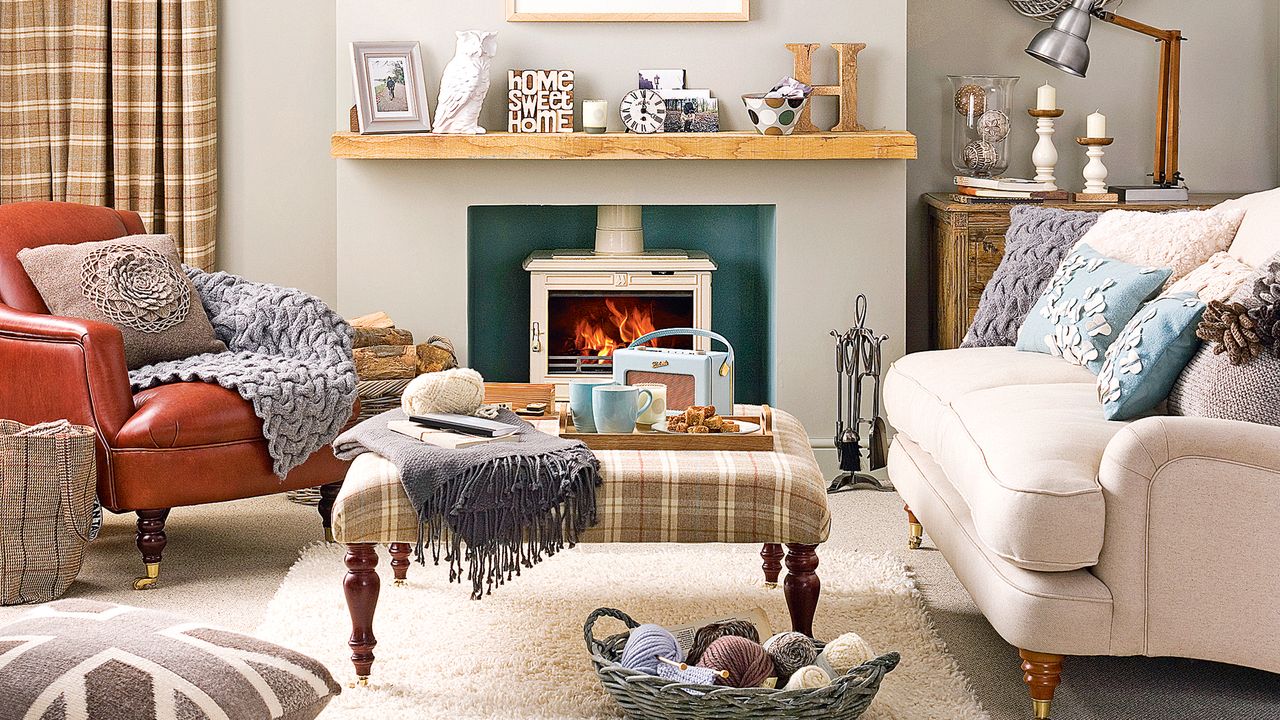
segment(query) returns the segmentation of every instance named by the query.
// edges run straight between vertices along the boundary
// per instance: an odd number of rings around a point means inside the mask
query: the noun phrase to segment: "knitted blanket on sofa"
[[[200,295],[218,339],[227,344],[228,352],[206,354],[145,366],[129,373],[134,392],[167,383],[203,381],[233,390],[252,404],[255,414],[261,419],[275,474],[281,478],[335,438],[351,416],[357,391],[350,325],[318,299],[299,290],[251,282],[224,272],[208,273],[192,268],[185,268]]]

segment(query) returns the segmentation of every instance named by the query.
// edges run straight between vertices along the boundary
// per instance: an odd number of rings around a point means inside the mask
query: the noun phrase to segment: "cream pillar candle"
[[[1037,110],[1057,110],[1056,89],[1051,84],[1046,84],[1038,88],[1037,99]]]
[[[1106,121],[1106,116],[1098,112],[1093,113],[1087,117],[1087,137],[1092,138],[1107,138]]]
[[[606,132],[607,123],[608,102],[604,100],[584,100],[582,104],[583,122],[583,128],[587,133],[598,134]]]

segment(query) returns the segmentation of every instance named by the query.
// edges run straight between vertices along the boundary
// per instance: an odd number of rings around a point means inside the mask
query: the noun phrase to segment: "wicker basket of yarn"
[[[584,637],[594,666],[605,688],[630,718],[674,720],[758,720],[762,718],[804,720],[851,720],[862,715],[872,702],[885,675],[896,667],[899,661],[898,653],[888,653],[852,668],[823,687],[792,690],[780,690],[757,687],[742,688],[720,685],[685,682],[654,676],[651,672],[630,669],[622,664],[628,641],[641,624],[619,609],[601,608],[589,614],[584,627]],[[628,631],[601,639],[593,635],[594,624],[602,617],[616,618],[628,626]],[[733,653],[741,638],[725,635],[714,641],[720,644],[714,652]],[[744,670],[751,671],[754,658],[743,652]],[[824,646],[816,642],[819,651]]]

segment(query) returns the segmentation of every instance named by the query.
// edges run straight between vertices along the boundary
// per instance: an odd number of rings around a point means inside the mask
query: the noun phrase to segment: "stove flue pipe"
[[[598,210],[598,219],[594,253],[606,255],[642,255],[644,251],[644,237],[642,221],[642,207],[638,205],[599,205]]]

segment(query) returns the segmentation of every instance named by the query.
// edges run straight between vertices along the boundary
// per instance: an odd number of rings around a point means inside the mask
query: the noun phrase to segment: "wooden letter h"
[[[857,92],[858,54],[867,46],[863,43],[832,43],[839,56],[838,84],[815,86],[811,95],[834,96],[839,98],[839,123],[831,130],[835,132],[852,132],[866,130],[857,121]],[[822,47],[819,43],[805,44],[787,44],[786,47],[794,54],[794,79],[812,86],[812,55]],[[819,132],[819,128],[811,121],[811,104],[805,108],[795,129],[799,132]]]

